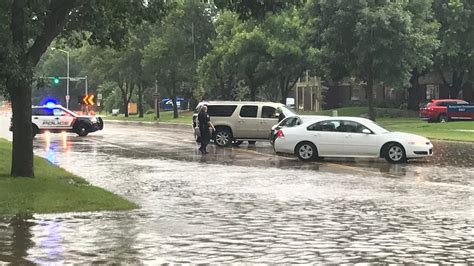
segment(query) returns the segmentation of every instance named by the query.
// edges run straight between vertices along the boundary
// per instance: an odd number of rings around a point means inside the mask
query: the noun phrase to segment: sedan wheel
[[[298,144],[295,150],[297,156],[300,160],[305,161],[309,161],[314,160],[317,158],[318,154],[317,150],[314,144],[308,142],[304,142],[299,144]]]
[[[391,144],[388,148],[385,155],[385,158],[388,162],[393,163],[399,163],[406,162],[406,156],[404,148],[399,144]]]

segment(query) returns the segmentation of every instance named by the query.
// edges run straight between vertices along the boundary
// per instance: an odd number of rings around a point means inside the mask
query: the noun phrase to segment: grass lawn
[[[446,123],[429,123],[416,118],[380,118],[377,122],[390,130],[417,134],[432,139],[450,140],[459,141],[465,141],[474,142],[474,121],[454,121]]]
[[[160,119],[158,120],[154,120],[154,114],[146,114],[143,118],[139,118],[138,115],[130,115],[128,118],[121,114],[117,116],[113,116],[109,115],[103,119],[107,120],[113,120],[134,121],[155,121],[162,122],[181,123],[185,123],[190,124],[192,120],[193,111],[183,111],[179,113],[179,117],[175,119],[174,117],[173,119],[173,112],[171,111],[161,111],[160,114]]]
[[[368,111],[368,107],[346,107],[342,108],[328,110],[324,110],[319,112],[301,112],[301,114],[312,114],[332,116],[334,110],[337,110],[338,116],[356,116],[358,117],[363,116],[367,116]],[[413,111],[403,110],[392,108],[376,108],[377,117],[418,117],[418,112]]]
[[[14,178],[10,176],[11,156],[11,144],[12,143],[0,138],[0,155],[2,159],[0,162],[0,214],[14,215],[12,214],[45,213],[70,212],[101,211],[107,211],[130,210],[138,207],[137,205],[123,198],[101,188],[93,186],[83,179],[70,173],[63,169],[51,164],[45,159],[35,156],[35,178],[18,177]]]
[[[397,131],[418,134],[431,139],[435,139],[459,141],[465,141],[474,142],[474,121],[454,121],[446,123],[429,123],[418,118],[418,112],[404,110],[385,108],[377,108],[377,122],[391,131]],[[337,109],[339,116],[366,116],[368,111],[368,107],[345,107]],[[328,115],[331,117],[333,110],[325,110],[315,114]],[[306,113],[310,115],[315,113]]]

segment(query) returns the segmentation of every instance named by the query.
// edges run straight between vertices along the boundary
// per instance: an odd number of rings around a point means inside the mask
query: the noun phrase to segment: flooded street
[[[355,263],[359,262],[404,263],[474,263],[474,143],[434,142],[434,157],[393,166],[382,160],[327,160],[311,163],[302,163],[292,156],[276,156],[268,143],[244,144],[237,148],[219,148],[210,144],[208,155],[200,156],[190,126],[113,123],[106,121],[104,131],[81,138],[74,134],[44,134],[36,136],[34,143],[36,154],[86,179],[91,183],[123,196],[139,204],[141,208],[130,212],[77,213],[0,217],[0,262],[27,263],[201,263]],[[11,138],[6,117],[0,117],[0,136]]]

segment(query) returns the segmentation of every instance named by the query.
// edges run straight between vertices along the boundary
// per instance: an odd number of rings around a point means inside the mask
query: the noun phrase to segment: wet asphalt
[[[164,263],[384,263],[474,263],[474,143],[434,142],[434,157],[393,166],[383,160],[351,159],[324,160],[320,162],[303,163],[291,156],[276,156],[268,143],[244,144],[237,148],[220,148],[210,145],[208,155],[200,156],[189,126],[105,122],[105,130],[83,138],[70,134],[39,134],[34,141],[36,154],[86,179],[93,184],[117,193],[139,204],[142,208],[128,212],[74,213],[4,217],[0,218],[0,262],[27,263]],[[4,117],[0,116],[0,135],[9,137]]]

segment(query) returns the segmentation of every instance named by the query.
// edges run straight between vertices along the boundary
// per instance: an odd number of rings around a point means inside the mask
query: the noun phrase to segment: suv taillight
[[[278,138],[283,138],[284,136],[284,135],[282,130],[278,130],[277,135]]]

